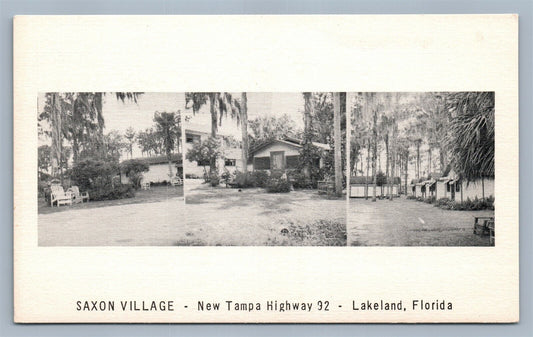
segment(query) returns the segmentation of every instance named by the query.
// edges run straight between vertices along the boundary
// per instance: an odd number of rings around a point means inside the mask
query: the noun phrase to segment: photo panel
[[[174,246],[176,233],[183,221],[184,195],[183,191],[182,124],[178,95],[174,93],[124,92],[45,92],[39,94],[37,99],[38,159],[38,246]]]
[[[349,205],[348,210],[348,246],[495,246],[495,92],[465,92],[363,92],[353,93],[350,104],[351,118]]]
[[[186,221],[179,245],[242,246],[346,246],[346,190],[345,186],[346,138],[346,93],[314,92],[279,93],[275,92],[188,92],[183,94],[184,128],[184,162],[186,198]]]

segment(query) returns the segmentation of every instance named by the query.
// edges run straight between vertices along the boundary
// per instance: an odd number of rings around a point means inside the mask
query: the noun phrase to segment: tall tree
[[[50,115],[51,125],[51,132],[52,136],[51,149],[51,175],[55,178],[59,177],[59,169],[61,160],[62,146],[62,114],[59,93],[51,93],[50,95],[51,117]],[[62,183],[62,177],[60,177],[61,181]]]
[[[133,145],[135,141],[136,133],[134,129],[131,126],[127,128],[124,134],[124,137],[127,139],[128,143],[128,148],[131,160],[132,156]]]
[[[241,141],[241,151],[242,169],[245,174],[247,172],[248,154],[248,119],[247,108],[248,110],[247,101],[247,93],[242,91],[241,96],[240,109],[240,115],[241,137],[242,137]]]
[[[169,174],[169,179],[173,178],[172,165],[172,153],[176,145],[176,141],[178,137],[180,126],[180,118],[175,113],[171,112],[170,113],[164,112],[156,112],[154,115],[154,120],[156,127],[156,129],[160,136],[162,140],[168,162]]]
[[[334,112],[334,161],[335,183],[335,192],[339,197],[342,193],[342,168],[341,141],[342,137],[341,132],[341,100],[339,92],[333,92]]]
[[[311,92],[303,92],[304,104],[304,124],[303,145],[303,149],[304,153],[309,153],[312,151],[311,146],[312,146],[311,135],[311,113],[312,107],[311,96]],[[310,163],[306,161],[306,163],[304,163],[303,172],[306,178],[310,178]],[[305,158],[309,158],[312,156],[306,155]]]

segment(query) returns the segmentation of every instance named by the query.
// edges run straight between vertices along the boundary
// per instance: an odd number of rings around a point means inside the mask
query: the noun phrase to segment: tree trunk
[[[104,136],[103,132],[104,126],[104,120],[102,111],[103,109],[103,101],[102,97],[103,93],[99,92],[100,93],[95,93],[94,98],[94,105],[96,109],[97,114],[98,130],[97,150],[101,157],[101,158],[105,158],[106,156],[104,145]]]
[[[306,147],[308,146],[310,129],[311,129],[311,108],[312,110],[311,101],[311,92],[303,92],[304,100],[304,137],[303,142],[304,142],[303,146]],[[308,161],[304,163],[303,171],[305,178],[310,178],[310,170],[309,163]]]
[[[215,139],[217,134],[217,124],[218,118],[215,105],[216,95],[215,93],[210,93],[209,96],[210,103],[211,125],[211,136],[214,140]],[[218,158],[212,157],[214,158],[210,158],[210,174],[215,173],[217,173],[216,166],[216,159]]]
[[[404,166],[405,172],[405,193],[407,196],[408,184],[408,171],[409,153],[407,149],[405,156],[405,168]]]
[[[365,199],[368,199],[369,181],[368,183],[370,161],[371,145],[370,141],[368,141],[367,144],[366,163],[366,171],[365,182],[366,186],[365,193]]]
[[[248,151],[248,138],[247,125],[248,121],[247,112],[247,92],[242,92],[241,95],[240,119],[241,123],[242,150],[242,170],[245,175],[247,171]]]
[[[53,178],[58,178],[60,174],[59,170],[60,166],[62,147],[62,137],[61,139],[62,121],[61,107],[60,102],[59,93],[52,93],[51,100],[51,117],[52,139],[50,155],[51,155],[51,174]]]
[[[418,181],[420,178],[420,163],[421,165],[420,156],[420,143],[421,142],[417,141],[416,146],[417,155],[416,168],[416,177]]]
[[[446,168],[447,163],[446,162],[446,157],[444,147],[441,145],[439,148],[440,167],[441,174],[443,172]]]
[[[335,180],[335,191],[337,196],[342,195],[342,161],[341,146],[342,148],[341,139],[341,110],[340,93],[336,92],[337,93],[333,93],[334,109],[334,158]]]
[[[376,200],[377,177],[376,167],[377,159],[377,144],[378,140],[377,129],[377,109],[373,108],[373,138],[374,142],[373,147],[374,147],[373,152],[372,168],[373,180],[373,196],[372,201],[375,202]]]
[[[432,172],[432,154],[431,145],[428,149],[428,177]]]
[[[390,162],[389,155],[389,140],[388,135],[389,134],[385,135],[385,141],[386,159],[386,174],[387,191],[387,195],[390,196],[389,175],[389,173],[391,173],[389,169]]]

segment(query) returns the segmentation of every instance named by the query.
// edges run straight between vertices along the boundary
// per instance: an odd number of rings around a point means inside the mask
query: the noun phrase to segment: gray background
[[[338,0],[256,1],[232,0],[163,1],[137,0],[130,1],[110,0],[77,1],[57,0],[30,1],[26,0],[9,1],[0,0],[0,19],[1,27],[0,64],[2,71],[0,97],[0,150],[2,154],[0,164],[0,224],[0,273],[0,336],[182,336],[201,335],[232,336],[296,336],[344,336],[348,335],[377,336],[533,336],[532,311],[532,274],[533,260],[532,239],[532,202],[531,198],[533,163],[532,143],[533,137],[531,133],[533,100],[532,79],[533,1],[527,0],[474,1],[470,0],[448,1],[404,1],[390,0],[342,1]],[[13,324],[13,226],[12,141],[13,137],[12,120],[13,103],[12,78],[12,16],[19,14],[340,14],[405,14],[409,13],[426,14],[512,13],[520,14],[520,220],[520,324],[497,324],[406,325],[387,324],[289,325],[214,325],[172,325],[168,324],[150,325],[141,324],[127,325],[112,324],[100,325],[77,324],[45,325],[40,324],[24,325]]]

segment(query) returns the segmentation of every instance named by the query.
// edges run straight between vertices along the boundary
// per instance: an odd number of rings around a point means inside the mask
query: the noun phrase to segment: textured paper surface
[[[19,16],[14,19],[14,225],[15,321],[20,322],[515,322],[519,319],[518,246],[518,17],[514,15],[476,15],[442,16],[146,16],[135,17]],[[37,247],[37,166],[36,98],[39,92],[60,91],[127,91],[160,92],[213,91],[260,92],[345,91],[496,91],[496,221],[499,225],[496,247],[75,247]],[[198,301],[221,302],[224,307],[226,299],[235,302],[297,301],[304,302],[330,301],[330,311],[293,312],[259,311],[197,311]],[[452,311],[364,312],[352,311],[352,301],[375,300],[444,300],[454,302]],[[174,312],[89,312],[75,311],[78,300],[101,300],[174,301]]]

